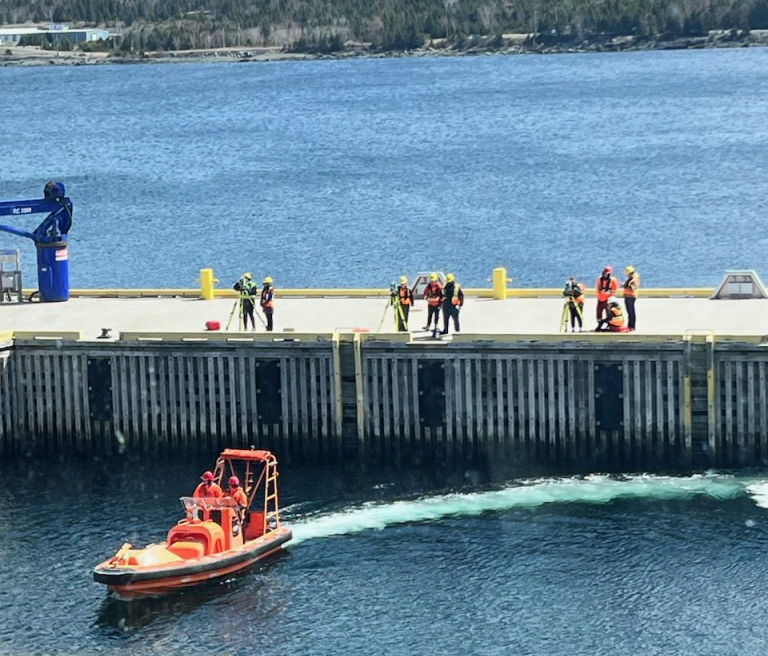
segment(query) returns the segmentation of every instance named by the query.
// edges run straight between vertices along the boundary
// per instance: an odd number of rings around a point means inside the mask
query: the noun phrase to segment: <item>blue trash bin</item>
[[[40,238],[36,241],[38,268],[38,285],[42,302],[57,302],[69,300],[69,270],[67,236],[60,235],[52,238]]]

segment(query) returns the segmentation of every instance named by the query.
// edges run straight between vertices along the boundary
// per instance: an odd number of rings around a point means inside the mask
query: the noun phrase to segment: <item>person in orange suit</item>
[[[612,266],[606,265],[601,274],[597,279],[596,284],[597,307],[596,316],[599,327],[595,330],[599,330],[602,322],[607,319],[608,300],[616,294],[618,287],[618,283],[615,277],[612,276]]]
[[[214,482],[214,474],[210,471],[206,471],[201,477],[201,482],[195,490],[193,496],[196,498],[210,497],[208,498],[221,498],[223,494],[221,487]]]

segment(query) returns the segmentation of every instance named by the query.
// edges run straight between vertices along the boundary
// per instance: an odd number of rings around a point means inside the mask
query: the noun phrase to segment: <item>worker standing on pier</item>
[[[464,301],[464,295],[460,285],[456,283],[454,274],[450,273],[446,275],[446,283],[443,289],[442,297],[443,315],[443,329],[440,334],[444,335],[448,334],[449,322],[453,317],[454,327],[454,332],[459,333],[460,331],[459,313]]]
[[[440,305],[443,288],[439,281],[436,273],[432,273],[429,277],[429,282],[424,290],[423,297],[427,302],[428,306],[428,318],[423,330],[429,331],[434,318],[434,331],[438,331],[438,324],[440,312]]]
[[[254,304],[253,299],[256,293],[256,289],[252,281],[251,273],[245,272],[232,288],[239,293],[239,306],[243,330],[247,330],[248,326],[248,319],[250,319],[252,330],[255,330]],[[230,328],[228,323],[227,328]]]
[[[408,286],[408,280],[406,276],[401,276],[399,285],[397,289],[397,303],[395,303],[395,315],[397,330],[399,332],[408,332],[408,323],[409,311],[414,301],[412,290]]]
[[[260,304],[261,307],[266,319],[266,330],[270,332],[273,331],[274,297],[273,277],[266,276],[263,281],[263,287],[261,291]]]
[[[633,266],[628,266],[624,268],[627,277],[623,285],[625,305],[628,318],[628,329],[635,332],[636,324],[635,303],[640,283],[640,277],[636,270]]]
[[[606,318],[608,306],[608,299],[616,294],[618,287],[618,283],[615,277],[612,276],[612,266],[606,265],[596,282],[597,307],[596,316],[598,323],[598,331],[602,321]]]
[[[581,332],[583,325],[582,321],[584,297],[583,285],[579,284],[574,276],[571,276],[566,283],[564,288],[563,295],[566,299],[567,306],[570,317],[571,333],[577,332],[576,325],[578,323],[578,332]],[[566,316],[564,312],[561,324],[561,332],[565,332],[566,324]]]

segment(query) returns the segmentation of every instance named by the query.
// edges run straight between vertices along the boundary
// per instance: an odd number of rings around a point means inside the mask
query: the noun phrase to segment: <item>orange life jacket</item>
[[[610,297],[614,295],[618,287],[617,280],[612,276],[604,277],[601,275],[597,280],[596,286],[597,300],[602,302],[607,301]]]
[[[274,290],[275,289],[271,286],[265,287],[261,290],[261,295],[260,304],[262,308],[272,309],[274,306],[273,298]]]
[[[427,301],[430,306],[438,306],[440,302],[441,292],[442,294],[442,288],[439,282],[430,282],[425,289],[424,293],[424,297]]]
[[[227,496],[229,496],[240,506],[244,507],[248,505],[247,498],[243,490],[239,486],[233,493],[228,491]]]
[[[212,482],[209,486],[206,482],[201,482],[194,491],[193,496],[197,498],[208,497],[217,498],[221,498],[223,495],[222,491],[218,484]]]

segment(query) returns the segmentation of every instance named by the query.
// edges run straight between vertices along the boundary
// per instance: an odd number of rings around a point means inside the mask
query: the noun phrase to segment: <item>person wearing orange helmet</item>
[[[212,471],[206,471],[201,477],[201,482],[194,491],[193,496],[197,498],[202,498],[206,497],[211,498],[220,498],[224,495],[221,488],[215,481]]]
[[[228,480],[228,489],[226,495],[232,498],[237,503],[240,508],[245,508],[248,504],[246,494],[240,486],[240,482],[238,476],[231,476]]]
[[[597,307],[596,316],[599,330],[603,321],[607,319],[608,300],[616,294],[618,287],[618,281],[612,275],[612,266],[606,265],[601,274],[597,279],[596,284]]]

